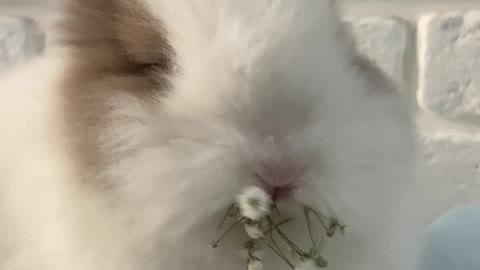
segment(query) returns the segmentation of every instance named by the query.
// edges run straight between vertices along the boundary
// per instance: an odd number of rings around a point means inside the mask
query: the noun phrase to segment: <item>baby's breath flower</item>
[[[248,265],[248,270],[263,270],[264,268],[263,264],[260,260],[251,258],[253,259],[251,259],[249,260]]]
[[[295,267],[295,270],[317,270],[318,268],[316,266],[314,261],[310,259],[304,259],[299,265]]]
[[[295,270],[317,270],[321,268],[325,268],[327,267],[327,263],[323,258],[319,257],[315,258],[316,257],[307,257],[302,260],[302,261],[296,268],[295,266]]]
[[[258,223],[245,223],[244,227],[246,232],[250,238],[255,239],[263,238],[264,236],[264,235],[260,227],[260,224]]]
[[[212,242],[212,247],[216,248],[222,239],[223,239],[239,225],[243,224],[245,232],[249,237],[243,248],[239,251],[246,260],[247,270],[263,270],[264,268],[261,258],[265,255],[262,248],[267,248],[281,259],[293,270],[319,270],[328,266],[328,262],[322,258],[321,253],[325,244],[326,237],[332,237],[338,232],[345,233],[346,227],[335,219],[328,218],[328,217],[306,205],[302,206],[307,225],[305,229],[311,241],[312,246],[307,251],[290,239],[290,237],[283,230],[283,225],[293,220],[293,218],[288,218],[278,219],[281,213],[272,213],[272,209],[277,209],[268,193],[256,186],[251,186],[244,189],[236,198],[236,202],[232,204],[223,218],[220,224],[219,229],[225,224],[231,224],[216,241]],[[314,229],[316,224],[323,233],[323,235],[318,235],[319,231]],[[297,261],[300,262],[297,266],[293,263]]]
[[[264,190],[260,188],[255,186],[251,186],[246,188],[237,198],[237,202],[241,215],[246,218],[253,221],[259,221],[265,217],[269,214],[271,210],[272,202],[271,198]]]

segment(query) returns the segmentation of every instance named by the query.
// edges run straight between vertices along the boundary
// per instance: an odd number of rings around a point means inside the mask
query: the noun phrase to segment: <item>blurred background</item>
[[[438,198],[440,203],[431,207],[433,218],[455,205],[480,201],[480,0],[346,0],[341,3],[346,22],[350,23],[358,41],[359,50],[372,59],[390,75],[401,87],[401,92],[408,99],[417,122],[417,132],[420,144],[419,179],[432,191],[425,195]],[[0,73],[40,55],[48,49],[50,24],[60,14],[53,4],[53,0],[0,0]]]

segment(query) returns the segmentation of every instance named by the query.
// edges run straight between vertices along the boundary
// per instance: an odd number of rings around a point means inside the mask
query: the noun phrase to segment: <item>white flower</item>
[[[320,258],[314,259],[316,258],[306,258],[302,260],[302,261],[299,265],[295,267],[295,270],[317,270],[323,268],[324,268],[327,266],[327,262]]]
[[[263,238],[264,236],[259,223],[252,223],[254,224],[245,223],[244,227],[246,232],[250,238],[255,239]]]
[[[245,188],[241,194],[237,198],[237,202],[242,216],[251,220],[255,221],[259,221],[270,213],[272,202],[271,198],[264,190],[260,188],[255,186]]]
[[[263,270],[264,268],[263,264],[260,260],[254,259],[250,259],[248,263],[248,270]]]
[[[318,269],[314,261],[310,259],[304,259],[299,265],[295,267],[295,270],[316,270]]]

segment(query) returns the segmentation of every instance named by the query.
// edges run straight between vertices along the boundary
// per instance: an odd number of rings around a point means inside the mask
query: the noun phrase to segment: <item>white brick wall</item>
[[[410,0],[346,0],[345,14],[353,24],[352,28],[358,37],[359,48],[376,62],[403,87],[403,94],[410,100],[418,121],[418,134],[421,145],[422,160],[419,165],[421,180],[431,188],[431,196],[443,199],[444,203],[436,207],[435,211],[442,211],[456,203],[471,202],[480,202],[480,0],[426,0],[422,1]],[[4,68],[40,52],[44,41],[33,21],[22,17],[31,17],[43,30],[44,20],[49,11],[46,7],[50,0],[0,0],[0,69]]]
[[[16,63],[26,61],[33,56],[40,54],[44,48],[44,35],[40,32],[35,23],[35,22],[27,18],[21,18],[9,16],[0,16],[0,71],[1,71]]]
[[[421,83],[419,89],[419,105],[425,110],[454,121],[475,124],[480,124],[480,67],[480,12],[471,11],[469,12],[451,12],[440,14],[429,14],[420,19],[418,31],[420,59],[419,64]]]

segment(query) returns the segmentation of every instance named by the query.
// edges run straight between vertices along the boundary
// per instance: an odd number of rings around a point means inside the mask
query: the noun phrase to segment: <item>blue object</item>
[[[423,256],[421,270],[480,270],[480,205],[473,206],[466,206],[456,207],[450,210],[441,216],[428,227],[427,234],[426,245]]]

